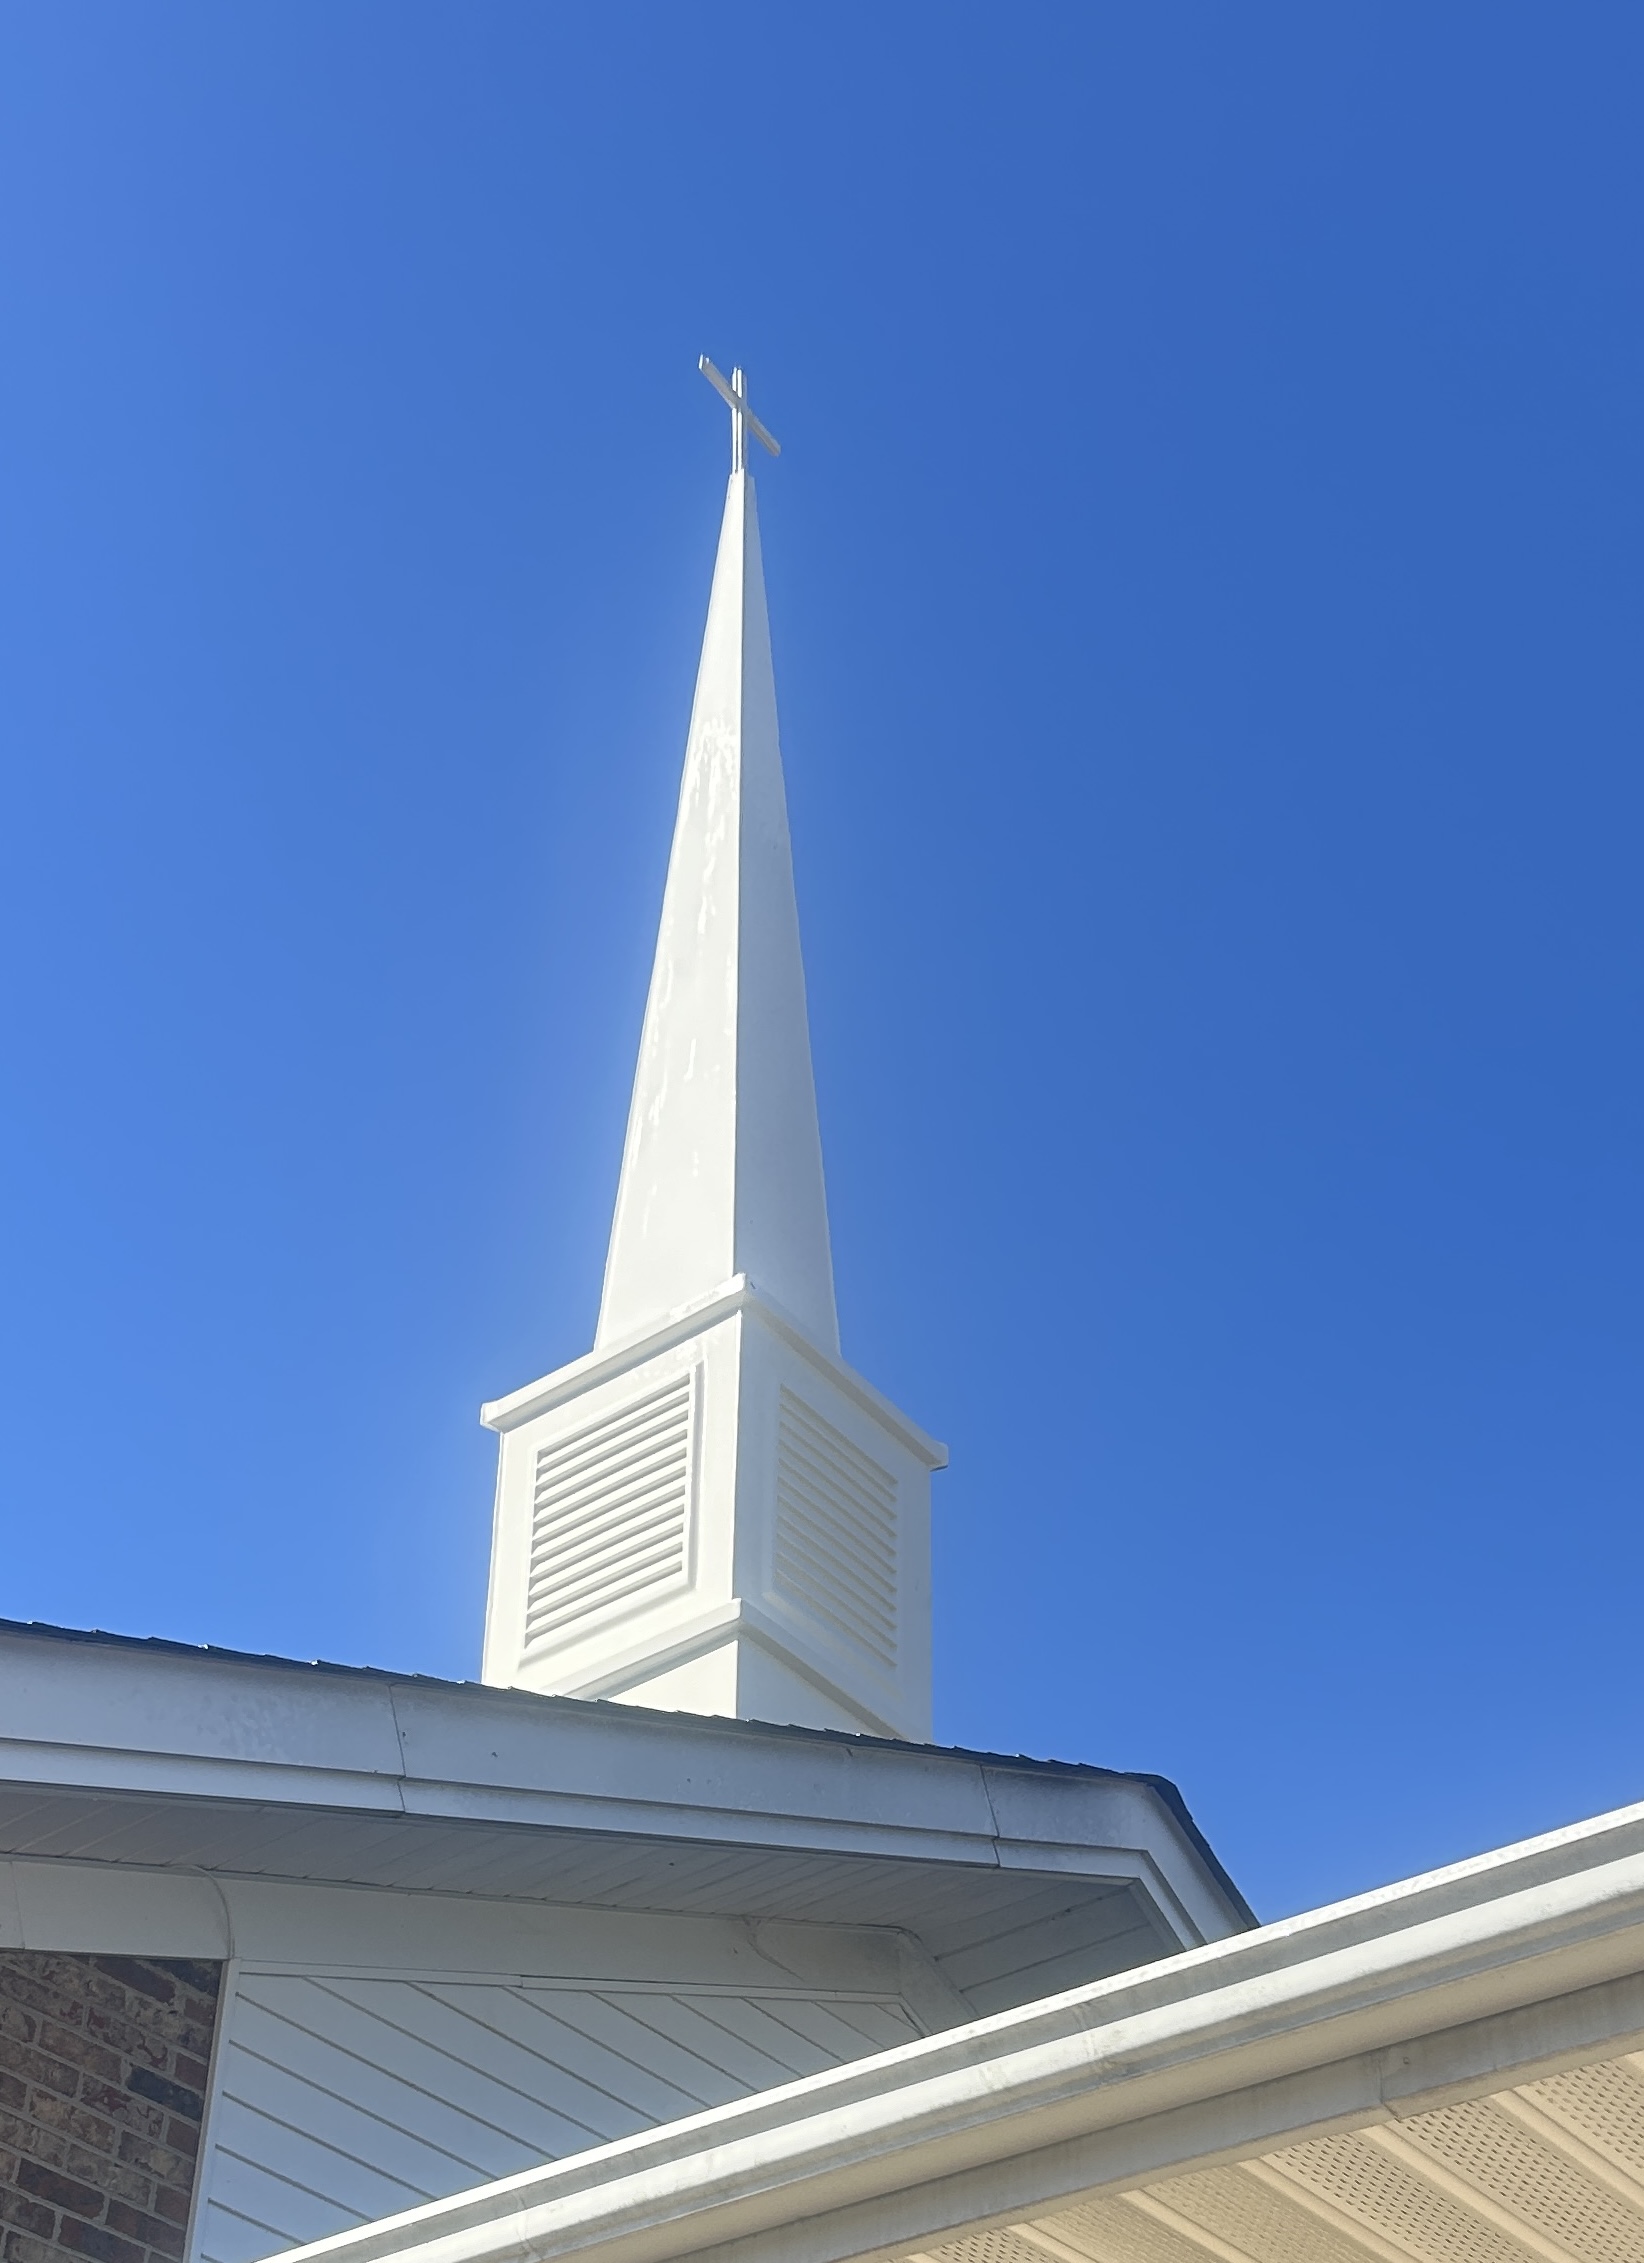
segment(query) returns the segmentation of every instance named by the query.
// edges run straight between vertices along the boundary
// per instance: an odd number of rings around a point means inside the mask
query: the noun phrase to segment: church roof
[[[300,1878],[556,1902],[902,1927],[917,1937],[969,2006],[990,2009],[1190,1941],[1219,1938],[1254,1921],[1172,1784],[1156,1776],[750,1721],[709,1717],[104,1634],[0,1622],[0,1854],[174,1865],[246,1876]]]

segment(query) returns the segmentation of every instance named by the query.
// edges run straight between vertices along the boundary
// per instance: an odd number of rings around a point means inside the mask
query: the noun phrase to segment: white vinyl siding
[[[241,1974],[228,2016],[195,2239],[198,2263],[242,2263],[914,2038],[919,2031],[899,2001],[515,1983]]]

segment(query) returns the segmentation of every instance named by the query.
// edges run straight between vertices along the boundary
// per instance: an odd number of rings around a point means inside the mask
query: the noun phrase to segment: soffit
[[[363,1815],[37,1785],[0,1784],[0,1855],[29,1860],[73,1861],[623,1910],[900,1928],[914,1936],[958,1995],[979,2015],[1149,1961],[1177,1946],[1149,1893],[1131,1883],[975,1864],[938,1863],[755,1847],[656,1841],[403,1815]]]
[[[1078,2207],[921,2251],[926,2263],[1294,2263],[1639,2263],[1644,2256],[1644,2055],[1623,2055],[1436,2110],[1337,2131],[1262,2156],[1089,2199]]]

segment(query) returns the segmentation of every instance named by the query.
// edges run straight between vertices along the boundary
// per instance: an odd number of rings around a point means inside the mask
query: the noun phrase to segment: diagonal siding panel
[[[913,2038],[919,2031],[900,2002],[476,1982],[243,1974],[229,2015],[195,2245],[196,2263],[250,2263],[283,2249]]]

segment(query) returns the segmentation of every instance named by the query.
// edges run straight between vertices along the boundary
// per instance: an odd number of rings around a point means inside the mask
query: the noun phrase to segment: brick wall
[[[178,2263],[183,2251],[196,2165],[221,1973],[214,1963],[0,1950],[0,2257],[7,2263],[56,2263],[70,2255],[92,2263]]]

